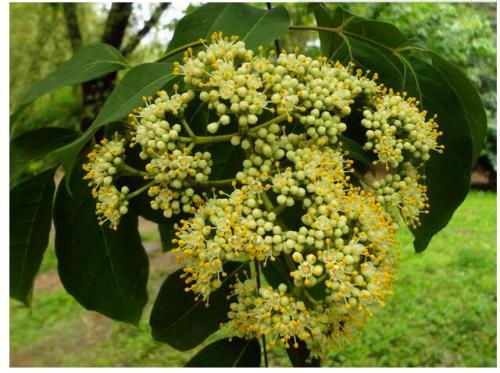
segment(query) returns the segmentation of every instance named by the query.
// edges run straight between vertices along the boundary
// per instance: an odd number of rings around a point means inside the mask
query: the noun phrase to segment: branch
[[[266,128],[272,124],[276,123],[280,123],[287,119],[290,115],[288,113],[284,113],[268,121],[251,128],[247,131],[251,134],[255,134],[258,130],[262,128]]]
[[[232,178],[231,179],[211,180],[197,183],[196,186],[209,187],[214,186],[218,186],[229,185],[236,181],[234,180],[236,179]]]
[[[139,195],[147,190],[152,186],[159,183],[157,181],[153,179],[153,180],[146,184],[140,188],[137,189],[131,193],[126,195],[126,199],[129,200]]]
[[[257,293],[261,288],[260,267],[260,263],[255,258],[254,263],[256,275],[257,287],[258,288]],[[265,335],[263,334],[261,335],[264,360],[264,365],[265,367],[269,367],[268,361],[267,350]]]
[[[138,170],[124,163],[123,163],[118,167],[125,173],[129,175],[136,176],[144,177],[148,175],[148,173],[143,171]]]
[[[121,51],[124,56],[126,56],[133,52],[140,42],[143,37],[148,34],[152,27],[154,27],[158,22],[161,16],[165,10],[169,7],[170,3],[160,3],[156,8],[150,18],[147,22],[145,22],[144,26],[136,35],[132,37],[126,45]]]
[[[77,3],[63,3],[63,10],[66,27],[71,45],[73,53],[80,49],[82,42],[82,38],[80,30],[76,9]]]

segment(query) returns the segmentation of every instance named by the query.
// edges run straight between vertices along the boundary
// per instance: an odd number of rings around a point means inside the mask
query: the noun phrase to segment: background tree
[[[143,38],[157,26],[161,16],[168,7],[170,3],[161,3],[157,5],[150,5],[151,17],[144,21],[138,13],[142,4],[122,3],[113,3],[108,9],[102,4],[68,3],[40,3],[33,6],[26,4],[17,4],[11,7],[11,45],[19,46],[11,50],[11,76],[17,78],[10,81],[11,97],[11,107],[16,108],[18,97],[30,87],[28,81],[16,77],[30,75],[30,81],[39,81],[83,46],[95,42],[107,43],[120,50],[125,57],[133,56]],[[63,126],[83,130],[88,127],[115,85],[117,74],[113,73],[103,77],[83,83],[78,87],[63,88],[59,91],[54,92],[37,102],[24,113],[13,129],[13,135],[18,135],[35,126],[42,127],[47,124]],[[33,27],[25,31],[20,23],[28,18]]]

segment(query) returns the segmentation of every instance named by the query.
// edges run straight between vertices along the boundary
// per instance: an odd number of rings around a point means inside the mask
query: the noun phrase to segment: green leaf
[[[61,181],[57,191],[54,212],[54,221],[56,230],[55,243],[59,275],[66,290],[85,308],[96,311],[116,320],[137,324],[147,300],[148,259],[141,242],[137,227],[138,223],[137,216],[131,211],[121,219],[118,231],[114,231],[103,225],[99,225],[95,213],[95,201],[92,197],[88,185],[82,178],[81,163],[71,179],[70,184],[75,196],[70,196]]]
[[[261,354],[259,341],[255,339],[248,340],[240,338],[234,337],[219,340],[210,344],[197,353],[185,366],[188,367],[260,367],[261,363]]]
[[[439,127],[443,132],[443,136],[438,139],[445,147],[443,154],[432,153],[430,160],[425,164],[426,186],[427,184],[430,208],[428,214],[421,215],[421,226],[411,231],[415,237],[414,246],[417,252],[424,251],[433,236],[447,225],[454,212],[466,197],[470,184],[470,172],[472,165],[472,142],[465,110],[459,98],[440,73],[431,65],[421,60],[414,58],[411,63],[417,77],[422,96],[423,106],[432,114],[438,114],[437,120]]]
[[[309,5],[309,8],[313,10],[316,20],[318,26],[322,27],[337,28],[344,22],[344,12],[336,11],[332,18],[329,11],[324,4],[315,3]],[[331,56],[336,49],[342,44],[343,38],[337,33],[323,32],[319,32],[320,44],[320,49],[323,56]]]
[[[341,136],[342,149],[349,151],[349,157],[362,163],[370,169],[372,165],[368,157],[367,153],[360,144],[350,138],[343,136]]]
[[[44,253],[48,244],[51,221],[52,202],[55,187],[54,178],[55,167],[22,182],[10,191],[10,296],[28,305],[30,301],[34,279],[40,267]]]
[[[310,352],[307,348],[305,343],[301,340],[297,339],[299,346],[298,348],[291,347],[286,350],[290,361],[294,367],[320,367],[320,360],[317,358],[313,358],[309,359]]]
[[[162,247],[163,252],[165,252],[169,251],[175,247],[176,246],[172,243],[172,239],[175,238],[175,232],[174,225],[170,224],[158,223],[158,228],[159,230]]]
[[[330,57],[340,45],[342,39],[356,39],[365,42],[382,49],[387,49],[398,48],[409,40],[397,27],[392,24],[387,22],[371,20],[363,17],[359,17],[352,13],[341,7],[336,8],[332,17],[329,11],[324,4],[314,4],[313,8],[318,27],[323,27],[336,28],[339,32],[320,31],[321,52]]]
[[[430,52],[432,59],[433,66],[440,72],[442,76],[455,92],[465,112],[469,129],[471,133],[473,150],[473,155],[472,166],[474,166],[482,150],[487,129],[487,119],[485,110],[480,96],[477,90],[470,80],[459,67],[445,60],[434,52]]]
[[[32,162],[39,160],[72,141],[80,134],[76,131],[64,128],[52,127],[47,127],[34,130],[23,134],[11,140],[10,145],[10,183],[12,188],[18,182],[21,175]],[[52,166],[56,162],[49,162],[48,166]]]
[[[186,285],[183,279],[179,277],[184,271],[180,270],[172,274],[165,280],[155,301],[151,314],[150,322],[153,336],[156,340],[164,342],[181,351],[192,349],[201,343],[210,335],[219,329],[220,324],[228,320],[227,314],[231,300],[227,298],[230,293],[230,286],[238,273],[240,273],[247,267],[247,263],[229,262],[224,265],[224,271],[229,275],[224,278],[222,286],[210,295],[208,308],[204,299],[195,300],[194,293],[185,291]]]
[[[234,146],[229,143],[225,143],[221,144],[211,144],[205,149],[211,153],[213,162],[210,178],[214,180],[221,179],[226,179],[233,178],[237,172],[241,171],[243,167],[243,161],[246,159],[245,154],[241,146]]]
[[[176,78],[171,72],[172,68],[172,64],[168,63],[146,63],[134,67],[122,78],[108,98],[100,112],[88,130],[80,137],[75,141],[58,150],[57,155],[62,164],[67,175],[71,176],[74,163],[79,153],[84,146],[92,137],[99,128],[109,123],[123,119],[137,107],[142,104],[142,97],[152,95],[168,83]]]
[[[197,40],[201,38],[210,40],[211,33],[222,31],[225,36],[239,35],[241,41],[245,42],[247,48],[251,49],[255,49],[260,45],[266,46],[270,44],[275,40],[287,34],[290,21],[287,10],[282,6],[275,7],[271,10],[266,10],[253,7],[243,3],[207,3],[192,13],[187,15],[180,20],[175,30],[174,35],[168,47],[167,52]]]
[[[108,74],[128,67],[127,61],[118,50],[108,44],[96,43],[84,47],[75,53],[73,57],[62,65],[45,79],[33,85],[31,89],[20,102],[19,106],[11,118],[14,122],[19,113],[32,102],[50,91],[64,86],[76,84],[92,80]]]
[[[265,265],[261,266],[264,276],[267,281],[273,288],[277,288],[282,282],[290,288],[293,288],[293,283],[289,274],[290,270],[287,268],[285,260],[281,254],[273,260],[275,261],[268,260]]]
[[[393,50],[399,47],[409,39],[394,26],[389,23],[371,20],[356,16],[341,7],[337,7],[332,17],[323,4],[317,4],[314,8],[314,12],[318,26],[324,27],[337,28],[337,32],[319,31],[320,39],[322,43],[322,53],[334,60],[338,60],[345,64],[352,61],[359,67],[365,70],[371,69],[377,72],[387,85],[397,90],[402,89],[404,78],[403,71],[404,67],[398,56],[394,55]],[[376,69],[372,69],[372,64],[376,64]]]

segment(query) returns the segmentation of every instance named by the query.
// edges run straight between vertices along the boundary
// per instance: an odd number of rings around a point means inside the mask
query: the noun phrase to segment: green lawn
[[[425,253],[415,255],[411,247],[411,235],[407,230],[400,233],[402,258],[393,297],[389,299],[385,308],[379,309],[355,339],[341,351],[332,351],[324,366],[496,366],[496,194],[472,192],[459,209],[448,227],[435,238]],[[20,366],[180,366],[195,352],[181,353],[151,339],[146,315],[138,328],[111,321],[95,313],[84,310],[60,287],[55,270],[56,264],[53,249],[49,249],[44,260],[41,275],[38,279],[31,312],[14,300],[10,304],[11,324],[11,365]],[[172,270],[162,254],[156,252],[152,256],[153,270],[149,286],[153,298],[166,274]],[[283,350],[271,353],[271,363],[275,366],[288,366]],[[158,233],[149,230],[144,232],[144,239],[152,246],[157,245]],[[149,314],[150,304],[144,315]]]

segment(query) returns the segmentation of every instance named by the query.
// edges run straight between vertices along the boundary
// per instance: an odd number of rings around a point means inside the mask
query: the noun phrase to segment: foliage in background
[[[66,35],[63,16],[53,7],[48,4],[21,4],[10,5],[10,105],[12,111],[18,104],[20,96],[26,92],[34,82],[39,81],[72,56],[69,41]],[[77,128],[78,111],[80,108],[78,91],[71,86],[49,94],[35,103],[23,113],[18,124],[11,134],[14,137],[33,129],[49,126],[57,126]],[[31,27],[26,27],[27,23]]]

